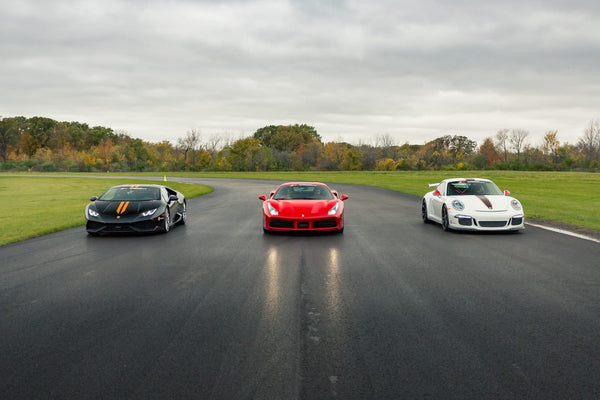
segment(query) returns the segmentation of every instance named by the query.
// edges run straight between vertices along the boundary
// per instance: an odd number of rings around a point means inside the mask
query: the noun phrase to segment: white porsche
[[[475,178],[453,178],[444,180],[439,183],[429,184],[430,189],[435,186],[435,190],[429,192],[424,195],[422,201],[422,218],[425,223],[433,221],[441,224],[443,229],[490,231],[516,231],[524,229],[524,212],[521,203],[510,195],[509,191],[502,192],[491,180]]]

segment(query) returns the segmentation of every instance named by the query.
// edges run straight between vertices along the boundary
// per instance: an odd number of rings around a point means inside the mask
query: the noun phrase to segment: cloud
[[[61,120],[75,120],[127,131],[130,135],[152,141],[175,140],[193,127],[207,136],[220,133],[248,135],[268,123],[305,123],[315,126],[324,139],[368,142],[380,134],[389,134],[399,142],[421,143],[446,134],[461,134],[479,141],[503,128],[522,128],[541,138],[548,130],[558,130],[559,140],[575,143],[589,120],[597,118],[600,99],[597,76],[600,54],[599,7],[595,2],[523,1],[358,1],[134,1],[0,0],[0,50],[4,58],[0,66],[0,116],[39,115]]]

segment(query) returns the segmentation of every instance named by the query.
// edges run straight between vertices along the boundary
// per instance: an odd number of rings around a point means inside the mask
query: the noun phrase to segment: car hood
[[[497,212],[506,211],[509,209],[511,197],[502,195],[467,195],[463,196],[448,196],[451,201],[456,199],[461,201],[464,205],[466,210],[473,210],[483,212]]]
[[[160,200],[140,201],[108,201],[96,200],[92,205],[100,214],[109,215],[135,215],[161,206],[162,202]]]
[[[275,201],[271,200],[271,204],[278,210],[280,216],[293,217],[312,216],[323,215],[321,214],[327,215],[327,213],[338,201],[334,199],[332,200],[291,200]]]

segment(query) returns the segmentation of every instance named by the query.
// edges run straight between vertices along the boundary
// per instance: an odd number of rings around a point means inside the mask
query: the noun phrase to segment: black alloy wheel
[[[450,228],[449,223],[449,219],[447,210],[445,206],[443,206],[442,211],[442,228],[444,231],[448,231]]]
[[[427,207],[425,199],[423,199],[422,204],[422,219],[424,223],[428,223],[429,221],[429,219],[427,215]]]

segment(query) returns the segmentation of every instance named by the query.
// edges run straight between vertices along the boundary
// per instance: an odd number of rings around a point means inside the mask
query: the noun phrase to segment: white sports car
[[[444,180],[439,183],[432,184],[428,187],[436,187],[433,191],[426,193],[422,200],[422,218],[424,222],[433,221],[441,224],[443,229],[490,231],[513,230],[524,230],[524,213],[521,203],[510,195],[509,191],[502,192],[491,180],[474,178],[453,178]]]

